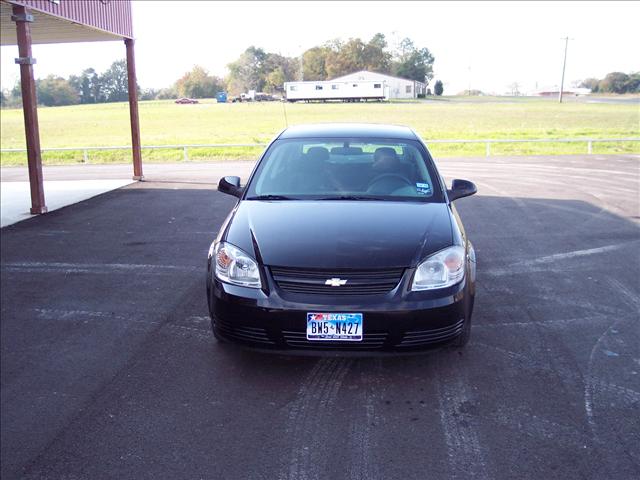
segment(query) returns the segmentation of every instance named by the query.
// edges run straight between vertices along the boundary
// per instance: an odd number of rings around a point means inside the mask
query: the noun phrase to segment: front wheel
[[[469,343],[471,331],[471,320],[473,311],[474,301],[474,296],[470,296],[469,304],[465,310],[466,310],[465,318],[462,331],[459,336],[452,341],[451,346],[456,348],[460,348],[464,347]]]
[[[471,323],[470,318],[466,318],[464,322],[462,332],[452,341],[451,346],[456,348],[460,348],[465,347],[468,343],[470,338],[471,328]]]
[[[221,336],[217,331],[215,327],[215,321],[213,316],[211,314],[211,329],[213,334],[214,340],[215,338],[216,343],[225,343],[225,339],[221,337]]]

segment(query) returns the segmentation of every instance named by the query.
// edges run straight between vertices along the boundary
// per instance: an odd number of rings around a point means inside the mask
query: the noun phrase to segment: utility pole
[[[566,64],[567,52],[569,37],[566,37],[562,39],[566,40],[565,41],[565,49],[563,65],[561,81],[559,96],[559,103],[562,103],[563,95],[563,89],[565,73]]]
[[[297,46],[300,50],[300,77],[301,81],[304,81],[304,77],[303,60],[304,51],[302,49],[302,45]]]

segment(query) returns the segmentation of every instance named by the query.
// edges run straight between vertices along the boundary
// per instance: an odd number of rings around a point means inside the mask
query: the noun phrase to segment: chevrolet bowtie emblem
[[[332,279],[328,279],[325,281],[325,285],[329,285],[335,287],[344,286],[347,282],[346,278],[345,280],[338,278],[330,278]]]

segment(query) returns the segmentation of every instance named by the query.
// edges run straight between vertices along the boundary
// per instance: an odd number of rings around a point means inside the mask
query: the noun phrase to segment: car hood
[[[239,202],[221,238],[253,255],[262,263],[271,266],[313,268],[385,268],[414,266],[426,256],[452,244],[452,232],[449,207],[443,203],[427,203],[372,201],[256,201],[252,200]]]

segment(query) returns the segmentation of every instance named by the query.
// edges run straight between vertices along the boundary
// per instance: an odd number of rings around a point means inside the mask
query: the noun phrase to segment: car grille
[[[309,341],[306,337],[306,332],[292,331],[282,331],[283,337],[287,345],[294,348],[315,349],[320,349],[324,350],[333,349],[347,349],[351,350],[364,349],[379,349],[383,347],[388,335],[386,332],[376,333],[365,333],[362,341],[355,342],[345,341]]]
[[[278,267],[271,267],[272,275],[279,288],[286,292],[297,293],[331,295],[371,295],[388,293],[397,286],[404,272],[402,268],[378,270],[314,270]],[[334,278],[348,281],[344,285],[336,286],[326,285],[325,282]]]
[[[239,326],[229,324],[216,318],[214,322],[215,326],[222,336],[234,340],[255,343],[260,343],[266,345],[273,345],[276,343],[270,339],[265,329],[257,327]]]
[[[450,326],[438,329],[423,330],[409,331],[405,332],[401,341],[397,346],[404,348],[418,347],[430,344],[446,341],[451,339],[461,333],[464,325],[464,319],[462,319]]]

